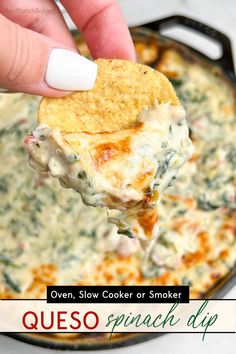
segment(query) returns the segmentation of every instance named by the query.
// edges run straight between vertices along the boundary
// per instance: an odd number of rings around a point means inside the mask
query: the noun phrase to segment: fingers
[[[61,14],[52,0],[29,0],[1,0],[0,5],[0,15],[0,90],[10,90],[55,97],[62,96],[73,90],[88,90],[92,88],[96,79],[97,69],[96,65],[77,54],[74,43]],[[70,0],[63,0],[62,2],[68,10],[73,20],[83,32],[88,45],[94,57],[121,58],[135,60],[133,44],[129,32],[117,3],[113,0],[82,0],[78,1]]]
[[[76,53],[66,46],[46,36],[24,28],[14,23],[0,15],[0,87],[4,89],[41,95],[58,97],[66,94],[72,90],[87,90],[92,88],[96,79],[97,65]]]
[[[73,20],[81,31],[83,32],[85,39],[94,58],[102,57],[105,58],[119,58],[135,60],[135,53],[131,37],[126,24],[116,0],[81,0],[77,1],[73,0],[61,0],[61,2],[68,12]]]
[[[0,13],[6,17],[13,22],[17,23],[23,27],[28,28],[37,32],[47,35],[55,40],[60,42],[67,46],[72,48],[76,48],[75,44],[62,15],[59,9],[56,5],[52,0],[40,0],[42,1],[34,0],[0,0]]]

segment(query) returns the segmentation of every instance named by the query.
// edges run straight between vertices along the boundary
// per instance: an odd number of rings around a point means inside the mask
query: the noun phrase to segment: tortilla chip
[[[82,131],[94,133],[101,132],[112,132],[134,127],[140,112],[156,103],[169,103],[173,105],[178,105],[179,101],[171,84],[165,76],[159,72],[147,66],[124,60],[115,60],[99,59],[95,62],[98,64],[98,74],[94,88],[89,91],[83,91],[75,92],[66,97],[60,98],[43,98],[39,111],[39,122],[44,123],[51,127],[58,127],[63,132],[82,132]]]

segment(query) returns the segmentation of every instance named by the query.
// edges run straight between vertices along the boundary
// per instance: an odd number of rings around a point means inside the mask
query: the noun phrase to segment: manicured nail
[[[3,93],[8,91],[8,89],[0,88],[0,93]]]
[[[96,79],[97,73],[97,65],[93,62],[78,54],[69,50],[61,49],[53,49],[50,53],[47,67],[45,76],[45,80],[48,86],[56,89],[72,91],[77,90],[89,90],[93,88]]]

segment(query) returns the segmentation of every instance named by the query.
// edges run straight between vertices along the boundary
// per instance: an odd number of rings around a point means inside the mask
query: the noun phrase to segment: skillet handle
[[[221,66],[221,67],[229,76],[234,77],[235,75],[234,63],[233,59],[232,48],[231,43],[228,37],[224,34],[211,27],[196,20],[180,15],[175,15],[177,16],[172,16],[160,19],[150,23],[146,24],[145,26],[154,30],[159,31],[163,28],[169,28],[174,27],[178,24],[196,31],[209,37],[216,41],[221,45],[222,49],[222,56],[218,59],[213,61]]]

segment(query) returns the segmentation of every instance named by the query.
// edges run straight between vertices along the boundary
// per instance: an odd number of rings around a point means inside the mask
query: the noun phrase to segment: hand
[[[97,65],[78,54],[75,44],[61,13],[56,4],[51,0],[0,0],[0,87],[7,90],[56,97],[62,96],[73,90],[88,90],[92,88],[96,79]],[[62,0],[61,2],[70,15],[74,22],[83,33],[93,58],[119,58],[135,60],[133,44],[126,24],[116,1],[112,0]]]

